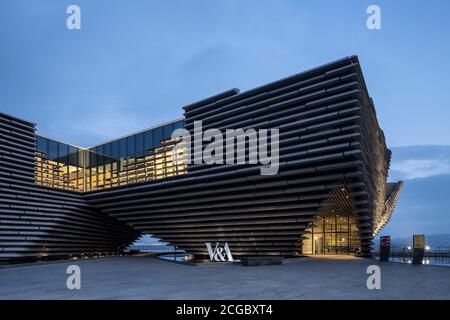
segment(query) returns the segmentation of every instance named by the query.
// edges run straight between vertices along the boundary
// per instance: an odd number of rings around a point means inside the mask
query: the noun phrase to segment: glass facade
[[[89,191],[160,179],[185,173],[187,169],[183,151],[178,149],[176,156],[174,147],[177,142],[170,140],[172,131],[184,126],[183,120],[173,122],[86,149],[77,147],[39,136],[36,142],[36,183],[45,186],[80,191]]]
[[[314,221],[313,226],[306,230],[310,232],[302,241],[302,250],[303,254],[357,254],[361,250],[356,220],[352,217],[335,215],[335,216],[320,217]]]
[[[37,136],[36,143],[36,160],[35,175],[36,183],[49,187],[83,191],[84,189],[84,150],[80,148],[63,143],[39,136]]]

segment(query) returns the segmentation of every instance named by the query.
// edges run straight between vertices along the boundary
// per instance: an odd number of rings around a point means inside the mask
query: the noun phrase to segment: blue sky
[[[181,116],[183,105],[233,87],[243,90],[352,54],[359,55],[371,95],[375,101],[381,126],[385,130],[389,146],[428,144],[448,144],[450,133],[450,100],[448,75],[450,71],[450,45],[448,40],[450,3],[446,1],[298,1],[231,0],[201,1],[154,1],[17,0],[0,2],[0,110],[37,122],[40,133],[82,146],[87,146]],[[374,2],[380,6],[382,15],[382,30],[367,30],[366,25],[366,7]],[[68,30],[65,25],[67,7],[70,3],[80,5],[82,14],[82,30]]]
[[[450,87],[448,77],[450,73],[450,2],[446,0],[424,1],[381,1],[347,0],[337,1],[193,0],[189,1],[39,0],[0,1],[0,110],[37,123],[39,133],[81,146],[88,146],[182,116],[181,106],[233,87],[244,90],[353,54],[359,56],[370,93],[375,103],[380,124],[386,135],[389,147],[425,145],[450,145]],[[429,148],[415,150],[393,159],[393,176],[415,182],[420,180],[450,175],[450,157],[446,151],[438,156],[432,156]],[[66,25],[66,9],[71,3],[81,6],[82,30],[67,30]],[[382,30],[368,30],[366,26],[366,9],[372,3],[381,7]],[[406,220],[412,203],[400,202],[397,216]],[[441,199],[441,217],[448,206],[449,196]],[[392,222],[401,231],[403,220]],[[404,192],[411,190],[406,182]],[[450,231],[450,221],[445,228]]]

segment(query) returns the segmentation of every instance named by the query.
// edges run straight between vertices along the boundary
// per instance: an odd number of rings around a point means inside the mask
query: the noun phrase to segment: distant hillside
[[[149,244],[160,243],[158,238],[153,237],[150,235],[145,234],[135,241],[134,244]]]

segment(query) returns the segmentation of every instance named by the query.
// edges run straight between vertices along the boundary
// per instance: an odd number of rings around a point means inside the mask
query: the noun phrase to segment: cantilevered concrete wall
[[[33,260],[47,258],[59,258],[74,255],[118,252],[125,246],[138,237],[139,232],[99,211],[94,209],[85,201],[80,193],[42,187],[35,184],[35,124],[0,113],[0,263]]]
[[[386,181],[391,154],[386,145],[384,135],[378,124],[373,103],[368,93],[357,57],[352,56],[243,93],[231,90],[185,107],[185,128],[192,131],[194,121],[203,120],[203,130],[211,128],[225,129],[278,128],[280,132],[280,173],[273,176],[261,176],[259,166],[238,165],[189,165],[187,174],[149,183],[87,193],[84,197],[93,207],[144,233],[149,233],[197,255],[207,255],[205,242],[227,242],[235,256],[260,254],[279,255],[295,255],[301,253],[301,238],[318,214],[337,209],[357,218],[362,255],[369,255],[374,235],[390,217],[401,183],[386,191]]]

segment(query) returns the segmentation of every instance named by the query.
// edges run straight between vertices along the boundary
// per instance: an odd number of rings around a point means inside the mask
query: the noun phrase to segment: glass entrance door
[[[302,242],[302,250],[303,254],[356,254],[360,249],[360,243],[355,219],[350,217],[341,217],[337,215],[335,216],[325,217],[321,217],[316,220],[311,228],[306,230],[310,232],[304,238]]]

